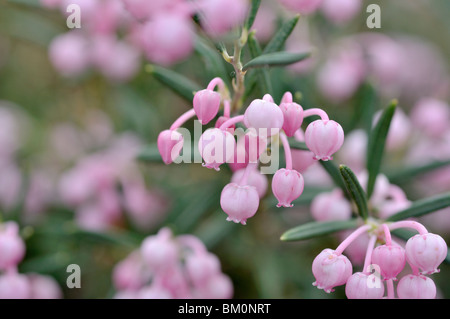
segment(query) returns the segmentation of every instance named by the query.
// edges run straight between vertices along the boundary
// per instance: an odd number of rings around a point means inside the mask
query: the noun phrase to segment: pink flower
[[[283,113],[284,119],[283,125],[282,127],[285,132],[287,136],[294,136],[295,132],[300,128],[303,121],[303,109],[298,103],[293,102],[291,103],[281,103],[279,106]]]
[[[399,298],[404,299],[434,299],[436,296],[436,287],[434,281],[428,277],[421,275],[414,275],[410,274],[403,277],[399,282],[397,286],[397,293]]]
[[[216,128],[210,128],[205,131],[201,136],[198,143],[198,148],[201,155],[204,161],[203,166],[220,171],[219,166],[233,159],[234,151],[236,144],[236,142],[233,136],[230,132]]]
[[[323,0],[321,10],[326,17],[331,21],[336,24],[342,24],[347,22],[356,16],[361,9],[362,5],[362,0]]]
[[[14,222],[7,222],[0,225],[0,270],[6,270],[14,268],[21,262],[25,254],[25,245],[22,239],[20,238],[18,225]]]
[[[7,272],[7,273],[0,275],[0,299],[29,299],[31,296],[31,290],[30,283],[27,276],[20,274],[16,272]]]
[[[260,99],[256,99],[252,101],[246,110],[244,116],[244,124],[249,128],[253,128],[257,130],[258,135],[270,136],[279,132],[283,125],[284,120],[284,116],[282,111],[275,103],[268,101]]]
[[[206,284],[215,275],[220,273],[220,262],[218,258],[214,255],[210,253],[204,253],[202,254],[192,254],[187,257],[185,261],[187,274],[190,280],[196,287],[200,287]]]
[[[303,173],[316,162],[314,159],[314,155],[312,152],[308,151],[295,149],[291,149],[292,159],[292,163],[293,169],[297,170],[298,172]]]
[[[332,120],[326,121],[321,120],[317,120],[309,124],[305,132],[305,142],[308,147],[315,155],[314,159],[327,161],[332,159],[332,155],[340,149],[343,144],[344,140],[344,132],[340,124]]]
[[[259,196],[255,187],[247,185],[239,185],[235,183],[228,183],[221,192],[220,204],[222,209],[228,216],[226,221],[232,221],[236,223],[240,223],[245,226],[247,219],[253,217],[257,211],[259,206]]]
[[[164,130],[159,134],[157,142],[159,152],[165,164],[167,165],[173,162],[179,155],[182,149],[183,145],[183,135],[175,130]]]
[[[274,175],[272,181],[272,189],[273,193],[279,202],[276,207],[284,206],[285,207],[291,207],[294,205],[290,203],[298,198],[302,194],[304,187],[304,180],[301,174],[295,170],[279,169]]]
[[[417,102],[413,109],[411,113],[411,120],[413,125],[431,137],[439,137],[443,135],[450,125],[450,106],[445,102],[437,99],[431,98],[423,98]]]
[[[29,282],[31,293],[31,297],[29,298],[36,299],[61,299],[63,296],[62,290],[56,280],[49,276],[31,273],[33,274],[27,274]]]
[[[398,246],[386,245],[382,245],[375,248],[372,253],[372,263],[378,265],[380,268],[381,274],[385,280],[394,279],[403,269],[405,265],[406,261],[405,251],[402,247]]]
[[[343,195],[341,190],[336,190],[332,192],[325,192],[320,194],[315,197],[311,203],[311,213],[313,217],[317,221],[344,220],[348,220],[352,214],[352,207],[350,203]]]
[[[59,36],[52,40],[49,49],[49,56],[52,64],[63,76],[75,76],[79,75],[87,69],[90,65],[90,59],[89,55],[88,42],[82,34],[75,31],[72,31]]]
[[[208,34],[218,37],[223,35],[234,28],[241,24],[245,19],[248,8],[248,2],[244,0],[208,0],[201,4],[201,13],[200,17],[202,26]]]
[[[194,96],[193,101],[193,107],[198,118],[201,124],[204,125],[208,123],[213,119],[214,119],[218,112],[220,106],[221,98],[219,93],[208,89],[198,91]]]
[[[247,180],[248,185],[255,187],[257,191],[260,198],[264,197],[267,191],[268,185],[268,181],[267,177],[263,174],[260,173],[256,167],[253,170],[252,168]],[[232,176],[231,181],[233,183],[239,184],[245,172],[245,169],[240,169],[236,171],[235,171]]]
[[[312,284],[328,293],[334,291],[334,287],[342,285],[346,283],[348,279],[352,274],[352,265],[346,256],[336,254],[334,250],[330,249],[324,249],[314,260],[312,266],[312,271],[316,281]]]
[[[448,252],[446,243],[442,237],[438,235],[430,233],[418,234],[410,238],[407,242],[405,247],[407,260],[415,266],[421,269],[421,274],[431,274],[439,272],[438,267],[446,257]]]
[[[178,248],[173,241],[171,237],[172,235],[170,229],[164,228],[159,231],[157,235],[148,237],[144,240],[141,246],[140,251],[142,255],[143,260],[150,270],[156,271],[160,271],[171,267],[177,264],[179,251],[178,252]]]
[[[281,4],[283,4],[287,8],[299,13],[304,14],[310,14],[315,12],[320,6],[322,2],[322,0],[279,0]]]
[[[381,281],[377,282],[377,278],[375,276],[366,274],[361,272],[356,272],[348,278],[346,283],[345,292],[348,299],[382,299],[384,294],[384,285]]]
[[[118,290],[136,291],[144,285],[146,280],[145,276],[143,274],[144,265],[140,256],[137,251],[133,252],[115,266],[113,270],[113,280],[115,288]]]

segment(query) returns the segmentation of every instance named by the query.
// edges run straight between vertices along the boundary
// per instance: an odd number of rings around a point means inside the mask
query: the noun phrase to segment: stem
[[[224,117],[230,118],[230,113],[231,109],[230,100],[229,101],[228,99],[224,101]]]
[[[217,78],[212,79],[209,83],[207,87],[207,90],[211,90],[213,91],[216,86],[218,86],[220,91],[225,91],[225,86],[223,80],[219,77],[215,77]]]
[[[423,235],[428,233],[427,229],[421,224],[417,222],[413,221],[408,221],[407,220],[403,221],[395,222],[389,225],[389,229],[392,230],[398,229],[401,228],[410,228],[418,231],[420,235]]]
[[[254,163],[249,163],[245,169],[244,173],[241,178],[239,182],[240,187],[241,186],[248,185],[248,178],[251,171],[252,170],[255,168],[256,164]]]
[[[291,170],[292,170],[292,155],[289,143],[286,135],[282,132],[280,134],[280,138],[282,142],[285,154],[286,168],[286,169]]]
[[[364,263],[363,272],[366,274],[370,274],[370,272],[368,269],[371,263],[371,258],[372,254],[375,244],[377,238],[376,235],[372,235],[370,238],[367,249]]]
[[[387,295],[388,299],[395,299],[395,295],[394,288],[393,279],[389,279],[388,281],[387,279]]]
[[[244,115],[240,115],[229,119],[220,125],[219,129],[224,130],[229,127],[239,122],[243,121],[244,117]]]
[[[329,121],[329,118],[326,112],[321,109],[317,108],[312,108],[310,109],[304,110],[303,114],[304,116],[304,118],[315,115],[320,116],[323,121]]]
[[[382,225],[385,235],[385,240],[386,246],[390,246],[392,245],[391,236],[388,226],[385,224]]]
[[[175,130],[181,126],[188,120],[196,115],[195,111],[196,110],[192,109],[183,114],[174,122],[170,128],[170,130]]]
[[[353,232],[336,248],[335,253],[338,255],[342,254],[343,251],[359,236],[363,233],[370,229],[372,227],[369,225],[364,225],[358,228]]]

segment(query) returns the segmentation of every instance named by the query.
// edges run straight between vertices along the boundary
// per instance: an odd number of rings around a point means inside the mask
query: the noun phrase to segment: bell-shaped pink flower
[[[291,149],[292,160],[292,164],[293,168],[294,169],[301,173],[303,173],[311,166],[316,162],[314,159],[314,155],[312,152],[304,150],[295,149]]]
[[[332,155],[340,149],[343,144],[344,140],[344,132],[340,124],[332,120],[327,121],[321,120],[317,120],[309,124],[305,132],[305,142],[308,147],[315,155],[314,159],[327,161],[332,159]]]
[[[322,0],[279,0],[281,4],[283,4],[287,8],[296,12],[303,14],[310,14],[316,11],[320,6],[322,2]]]
[[[394,279],[395,281],[397,275],[402,271],[405,265],[406,261],[405,251],[402,247],[395,245],[382,245],[375,248],[372,253],[372,264],[379,265],[381,274],[384,280]]]
[[[414,126],[418,129],[422,131],[430,137],[437,138],[443,135],[447,131],[450,124],[450,105],[444,101],[433,98],[423,98],[417,102],[413,109],[411,113],[411,120]]]
[[[200,123],[204,125],[210,122],[217,114],[219,110],[221,98],[219,93],[208,89],[198,91],[194,96],[193,101],[193,107]]]
[[[218,258],[214,254],[208,253],[203,253],[201,254],[191,254],[186,258],[185,263],[185,267],[188,277],[194,286],[199,287],[207,283],[210,278],[220,273],[220,262]]]
[[[298,104],[294,102],[290,103],[281,103],[279,106],[283,113],[284,119],[283,125],[282,127],[285,132],[287,136],[291,137],[294,136],[295,132],[300,128],[303,121],[303,108]]]
[[[140,251],[143,259],[147,266],[152,270],[156,271],[160,271],[163,269],[167,269],[177,264],[178,259],[179,251],[177,246],[171,237],[172,235],[170,229],[164,228],[159,231],[157,235],[148,237],[144,240],[140,248]]]
[[[399,282],[397,286],[397,294],[400,299],[434,299],[436,296],[436,286],[434,282],[431,278],[421,275],[416,275],[410,274],[403,277]]]
[[[278,199],[279,203],[278,202],[277,207],[292,207],[291,202],[296,199],[302,194],[304,187],[304,181],[303,177],[300,173],[295,170],[283,169],[278,170],[274,175],[272,181],[272,189],[274,196]]]
[[[259,205],[259,196],[257,191],[255,187],[247,185],[239,185],[235,183],[228,183],[224,188],[221,193],[220,204],[222,209],[228,216],[227,221],[232,221],[236,223],[240,223],[246,226],[246,220],[254,216],[258,209]]]
[[[25,245],[22,239],[20,238],[19,233],[18,225],[14,222],[7,222],[2,225],[0,223],[0,270],[6,270],[12,268],[17,267],[18,263],[22,260],[25,254]]]
[[[8,272],[0,276],[0,299],[29,299],[31,296],[31,289],[29,281],[26,275],[23,275],[16,272]]]
[[[116,289],[119,290],[136,291],[144,285],[146,280],[143,275],[144,264],[140,255],[137,251],[134,251],[123,260],[116,264],[113,270],[113,282]]]
[[[173,162],[179,155],[182,149],[183,145],[183,135],[175,130],[163,130],[159,135],[157,141],[158,149],[161,156],[165,164],[169,164]]]
[[[244,135],[238,137],[236,148],[236,155],[235,159],[238,164],[246,163],[244,164],[253,163],[257,163],[260,156],[266,151],[267,147],[267,140],[266,136],[259,136],[255,129],[248,129]]]
[[[261,174],[258,170],[256,166],[255,167],[255,168],[251,170],[247,178],[247,181],[248,185],[253,186],[255,187],[257,191],[260,198],[264,197],[267,191],[268,185],[268,180],[266,176],[267,175]],[[232,176],[231,181],[233,183],[239,184],[241,179],[245,173],[245,169],[238,169],[240,170],[235,171]]]
[[[207,0],[201,6],[201,24],[202,26],[208,34],[216,37],[224,35],[227,32],[241,24],[245,19],[248,8],[248,2],[241,0]]]
[[[312,266],[312,271],[316,281],[312,284],[319,289],[323,289],[327,293],[334,291],[334,287],[342,285],[346,283],[348,279],[352,274],[352,264],[346,256],[336,254],[334,250],[330,249],[324,249],[314,260]]]
[[[362,0],[324,0],[321,6],[321,10],[326,17],[331,21],[336,24],[342,24],[347,22],[357,15],[360,11],[362,6]]]
[[[210,128],[203,133],[199,140],[198,144],[198,148],[201,155],[204,161],[203,166],[214,169],[218,171],[219,170],[219,166],[233,159],[236,142],[233,136],[230,132],[216,128]]]
[[[244,114],[244,124],[249,128],[253,128],[257,130],[258,135],[266,136],[270,136],[279,132],[283,125],[284,120],[284,116],[281,110],[275,103],[268,101],[260,99],[256,99],[250,103]]]
[[[421,274],[431,274],[439,272],[438,267],[447,256],[447,244],[441,236],[430,233],[425,234],[418,234],[410,238],[407,242],[405,247],[407,260],[413,265],[417,267],[421,270]]]
[[[346,220],[347,220],[351,217],[352,211],[352,207],[349,201],[345,198],[340,190],[336,190],[332,192],[325,192],[318,195],[314,198],[311,204],[310,210],[313,217],[316,221]]]
[[[232,298],[233,294],[233,284],[230,278],[226,275],[222,273],[218,273],[212,277],[203,285],[197,288],[194,292],[194,297],[200,299],[228,299]]]
[[[32,273],[27,275],[29,282],[31,293],[31,299],[61,299],[63,296],[62,290],[56,280],[49,276]]]
[[[361,272],[356,272],[348,278],[346,283],[345,292],[348,299],[382,299],[384,295],[384,290],[385,290],[383,282],[378,278],[372,274],[372,275],[365,274]]]

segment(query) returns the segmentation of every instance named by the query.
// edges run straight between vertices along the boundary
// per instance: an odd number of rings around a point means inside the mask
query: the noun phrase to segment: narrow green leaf
[[[280,52],[270,53],[261,55],[253,59],[244,65],[243,70],[247,70],[250,68],[254,68],[276,66],[282,66],[292,64],[303,60],[309,57],[311,53],[302,53]]]
[[[358,226],[358,219],[350,219],[352,220],[338,221],[316,222],[310,222],[291,229],[282,234],[280,239],[283,241],[296,241],[309,239],[321,236],[330,234],[338,231],[355,228]]]
[[[270,75],[268,69],[258,69],[255,73],[251,73],[252,76],[249,81],[251,82],[249,87],[252,88],[252,82],[258,81],[261,91],[267,93],[272,94],[272,85]],[[249,35],[247,44],[249,49],[251,58],[253,59],[261,55],[262,51],[258,41],[254,36],[253,31]]]
[[[450,193],[442,194],[424,199],[413,202],[410,207],[395,214],[389,217],[386,221],[397,221],[402,220],[413,217],[418,217],[450,206]]]
[[[283,47],[286,41],[294,29],[301,15],[297,15],[293,18],[285,22],[274,36],[266,46],[263,51],[264,54],[272,53],[278,51],[280,51]]]
[[[428,173],[434,170],[450,165],[450,160],[445,161],[439,161],[433,162],[418,166],[412,167],[392,169],[385,173],[389,180],[391,182],[395,184],[415,177],[422,174]]]
[[[210,78],[218,76],[224,80],[228,81],[229,79],[228,73],[224,64],[224,61],[222,57],[217,51],[216,49],[209,46],[207,42],[201,38],[197,36],[195,39],[194,46],[195,50],[203,59],[205,63],[206,68],[209,72]]]
[[[374,189],[375,182],[380,170],[387,135],[390,127],[391,121],[394,115],[396,107],[398,102],[394,99],[389,106],[383,111],[377,123],[373,129],[369,137],[367,152],[367,168],[368,174],[367,191],[368,199],[371,196]]]
[[[319,161],[319,162],[329,175],[332,179],[336,186],[337,186],[342,189],[344,194],[348,197],[348,192],[345,184],[339,169],[333,161]]]
[[[192,102],[193,97],[196,91],[201,90],[200,86],[191,80],[184,76],[178,73],[160,66],[154,65],[146,65],[146,71],[151,74],[159,81],[164,84],[171,89],[176,93],[187,100],[187,101]]]
[[[147,162],[152,162],[161,163],[163,162],[160,154],[156,144],[152,144],[152,145],[145,146],[139,153],[136,158],[140,161]]]
[[[253,25],[254,22],[258,11],[260,6],[261,0],[252,0],[250,12],[247,19],[245,24],[245,28],[248,30],[250,30]]]
[[[348,167],[344,165],[340,165],[339,169],[350,196],[356,205],[358,214],[365,220],[369,217],[367,200],[367,196],[360,184],[358,180],[352,170]]]

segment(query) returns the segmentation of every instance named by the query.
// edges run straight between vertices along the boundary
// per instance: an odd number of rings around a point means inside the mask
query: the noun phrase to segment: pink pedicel
[[[159,152],[165,164],[169,164],[173,162],[179,155],[182,149],[183,145],[183,135],[175,130],[164,130],[159,134],[157,142]]]
[[[348,299],[382,299],[384,295],[385,288],[383,283],[375,276],[370,274],[366,274],[362,272],[356,272],[348,278],[346,283],[345,292]]]
[[[397,294],[400,299],[436,299],[436,286],[434,282],[431,278],[421,275],[410,274],[403,277],[399,282],[397,286]]]
[[[0,270],[5,270],[12,269],[16,268],[23,258],[25,254],[25,245],[22,239],[19,235],[19,230],[18,225],[14,222],[7,222],[0,225]]]
[[[303,108],[298,104],[294,102],[289,103],[281,103],[279,106],[283,113],[284,119],[283,125],[282,127],[285,132],[287,136],[292,137],[295,133],[301,127],[303,120]]]
[[[390,245],[382,245],[377,247],[373,250],[372,257],[372,264],[378,265],[384,280],[389,280],[391,279],[396,280],[396,276],[402,271],[405,265],[406,261],[405,251],[402,247],[398,246]]]
[[[233,136],[230,132],[216,128],[210,128],[203,133],[199,140],[198,144],[198,148],[204,162],[203,166],[218,171],[220,170],[219,166],[233,159],[234,152],[236,144],[235,140]]]
[[[343,195],[342,191],[338,189],[332,192],[325,192],[320,194],[315,197],[311,203],[311,208],[310,208],[312,216],[316,221],[346,220],[350,219],[352,212],[352,208],[351,204]]]
[[[343,144],[344,140],[344,132],[340,124],[332,120],[327,121],[321,120],[317,120],[309,124],[305,132],[305,142],[309,149],[315,154],[314,159],[319,160],[327,161],[332,159],[332,155],[340,149]]]
[[[208,124],[211,120],[215,118],[219,110],[221,100],[220,93],[216,92],[209,89],[199,90],[194,96],[193,101],[193,107],[199,120],[202,125]]]
[[[268,136],[278,133],[283,126],[284,118],[283,112],[281,110],[276,104],[270,101],[260,99],[256,99],[252,101],[246,110],[244,116],[244,123],[248,128],[252,128],[256,129],[258,134]]]
[[[228,216],[226,221],[232,221],[235,223],[240,223],[245,226],[247,219],[253,217],[257,212],[259,205],[259,195],[255,187],[247,185],[241,185],[234,183],[228,183],[221,192],[220,203],[221,207]]]
[[[272,181],[272,192],[279,202],[276,207],[293,207],[292,201],[296,199],[302,194],[304,187],[304,181],[303,177],[300,173],[295,170],[282,168],[278,170],[274,175]]]
[[[279,0],[281,4],[285,6],[286,8],[302,14],[310,14],[315,12],[320,6],[322,2],[322,0]]]
[[[439,272],[438,267],[446,257],[448,252],[446,243],[442,237],[438,235],[430,233],[423,234],[418,234],[410,238],[407,242],[405,247],[407,260],[410,263],[421,270],[421,274],[431,274]]]
[[[352,274],[352,265],[346,256],[337,253],[331,249],[324,249],[314,260],[312,266],[312,271],[316,281],[312,284],[319,289],[323,289],[327,293],[334,291],[334,287],[342,285],[346,283],[348,279]]]

